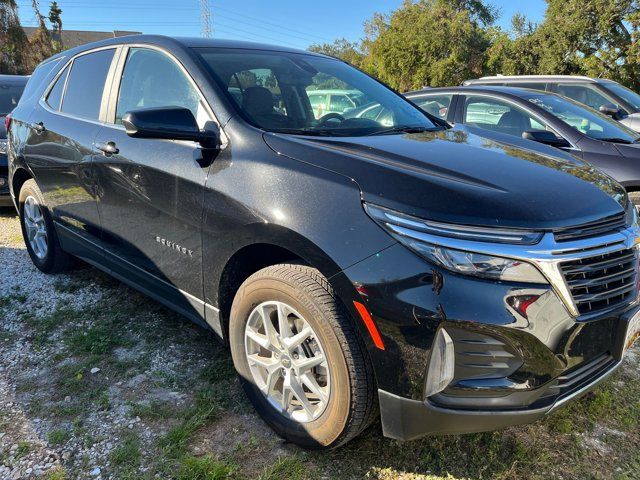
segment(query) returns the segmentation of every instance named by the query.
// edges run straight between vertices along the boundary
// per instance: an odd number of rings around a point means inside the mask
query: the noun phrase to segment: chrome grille
[[[637,283],[637,269],[638,261],[636,249],[624,249],[576,260],[563,262],[560,267],[580,315],[587,315],[610,310],[630,302],[635,299],[638,288]]]
[[[624,212],[597,221],[572,227],[570,227],[554,230],[554,236],[556,241],[560,242],[592,237],[602,235],[620,230],[626,227],[626,220]]]

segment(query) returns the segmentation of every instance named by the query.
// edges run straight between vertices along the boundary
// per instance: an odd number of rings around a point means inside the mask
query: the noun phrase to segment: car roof
[[[475,82],[483,82],[488,81],[492,82],[511,81],[519,82],[520,81],[525,82],[534,80],[535,81],[545,81],[549,82],[558,81],[568,81],[589,83],[612,82],[609,80],[584,76],[562,75],[516,75],[510,76],[504,75],[498,75],[496,76],[487,76],[476,79],[471,79],[464,82],[465,85],[474,83]]]
[[[21,75],[6,75],[2,74],[0,77],[0,84],[25,85],[30,77]]]
[[[557,95],[552,92],[548,92],[525,88],[499,86],[497,85],[471,85],[467,86],[447,87],[440,87],[417,90],[404,93],[403,95],[410,97],[426,94],[449,93],[483,92],[496,93],[506,97],[515,97],[522,98],[531,94],[542,95]]]
[[[244,49],[285,52],[288,53],[298,53],[310,55],[327,57],[321,54],[292,48],[262,43],[222,39],[203,38],[195,37],[176,37],[160,35],[153,35],[141,34],[139,35],[129,35],[102,40],[85,44],[60,53],[50,59],[72,56],[85,51],[104,46],[134,44],[138,43],[154,45],[162,47],[205,48]]]

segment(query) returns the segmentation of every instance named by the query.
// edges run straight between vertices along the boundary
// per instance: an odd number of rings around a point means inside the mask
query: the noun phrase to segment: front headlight
[[[0,139],[0,154],[6,154],[7,152],[8,141],[5,139]]]
[[[540,240],[542,233],[522,230],[482,228],[430,222],[366,203],[365,209],[371,217],[401,243],[428,260],[453,272],[495,280],[529,283],[549,283],[538,269],[531,264],[524,261],[445,247],[434,241],[427,241],[424,237],[434,238],[438,236],[480,242],[494,243],[533,244]]]

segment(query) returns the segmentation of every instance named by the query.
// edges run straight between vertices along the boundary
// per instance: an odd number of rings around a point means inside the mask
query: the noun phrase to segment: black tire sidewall
[[[29,256],[36,267],[41,270],[47,272],[53,269],[55,262],[55,251],[54,246],[55,232],[53,222],[43,197],[34,180],[28,180],[23,186],[20,191],[19,198],[19,215],[23,237]],[[47,229],[47,254],[41,259],[36,256],[29,242],[24,219],[24,205],[25,201],[29,196],[33,196],[37,201],[42,213]]]
[[[233,303],[229,330],[230,346],[234,363],[244,390],[258,412],[267,423],[281,436],[307,448],[329,448],[341,435],[348,424],[351,398],[350,389],[351,380],[340,343],[322,309],[311,295],[291,283],[275,278],[255,278],[251,277],[240,289]],[[280,301],[289,305],[297,310],[311,326],[318,336],[329,365],[331,388],[329,402],[323,414],[316,420],[306,423],[300,423],[289,419],[276,411],[253,382],[245,352],[244,337],[245,327],[251,312],[256,306],[267,301]]]

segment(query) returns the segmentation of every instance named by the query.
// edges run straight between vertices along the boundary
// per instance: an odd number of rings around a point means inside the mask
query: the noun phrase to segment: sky
[[[327,43],[342,37],[352,41],[360,40],[363,33],[362,24],[376,12],[389,12],[401,5],[402,0],[324,0],[320,3],[306,0],[209,0],[214,37],[265,42],[304,49],[313,43]],[[63,28],[71,30],[129,30],[177,36],[197,36],[201,35],[200,10],[200,0],[57,0],[62,12]],[[534,22],[540,22],[544,16],[545,0],[493,0],[492,3],[501,9],[502,15],[498,23],[508,29],[513,13],[521,12]],[[20,19],[23,26],[37,26],[31,6],[31,0],[16,0],[19,7]],[[48,12],[50,0],[39,0],[41,13]]]

